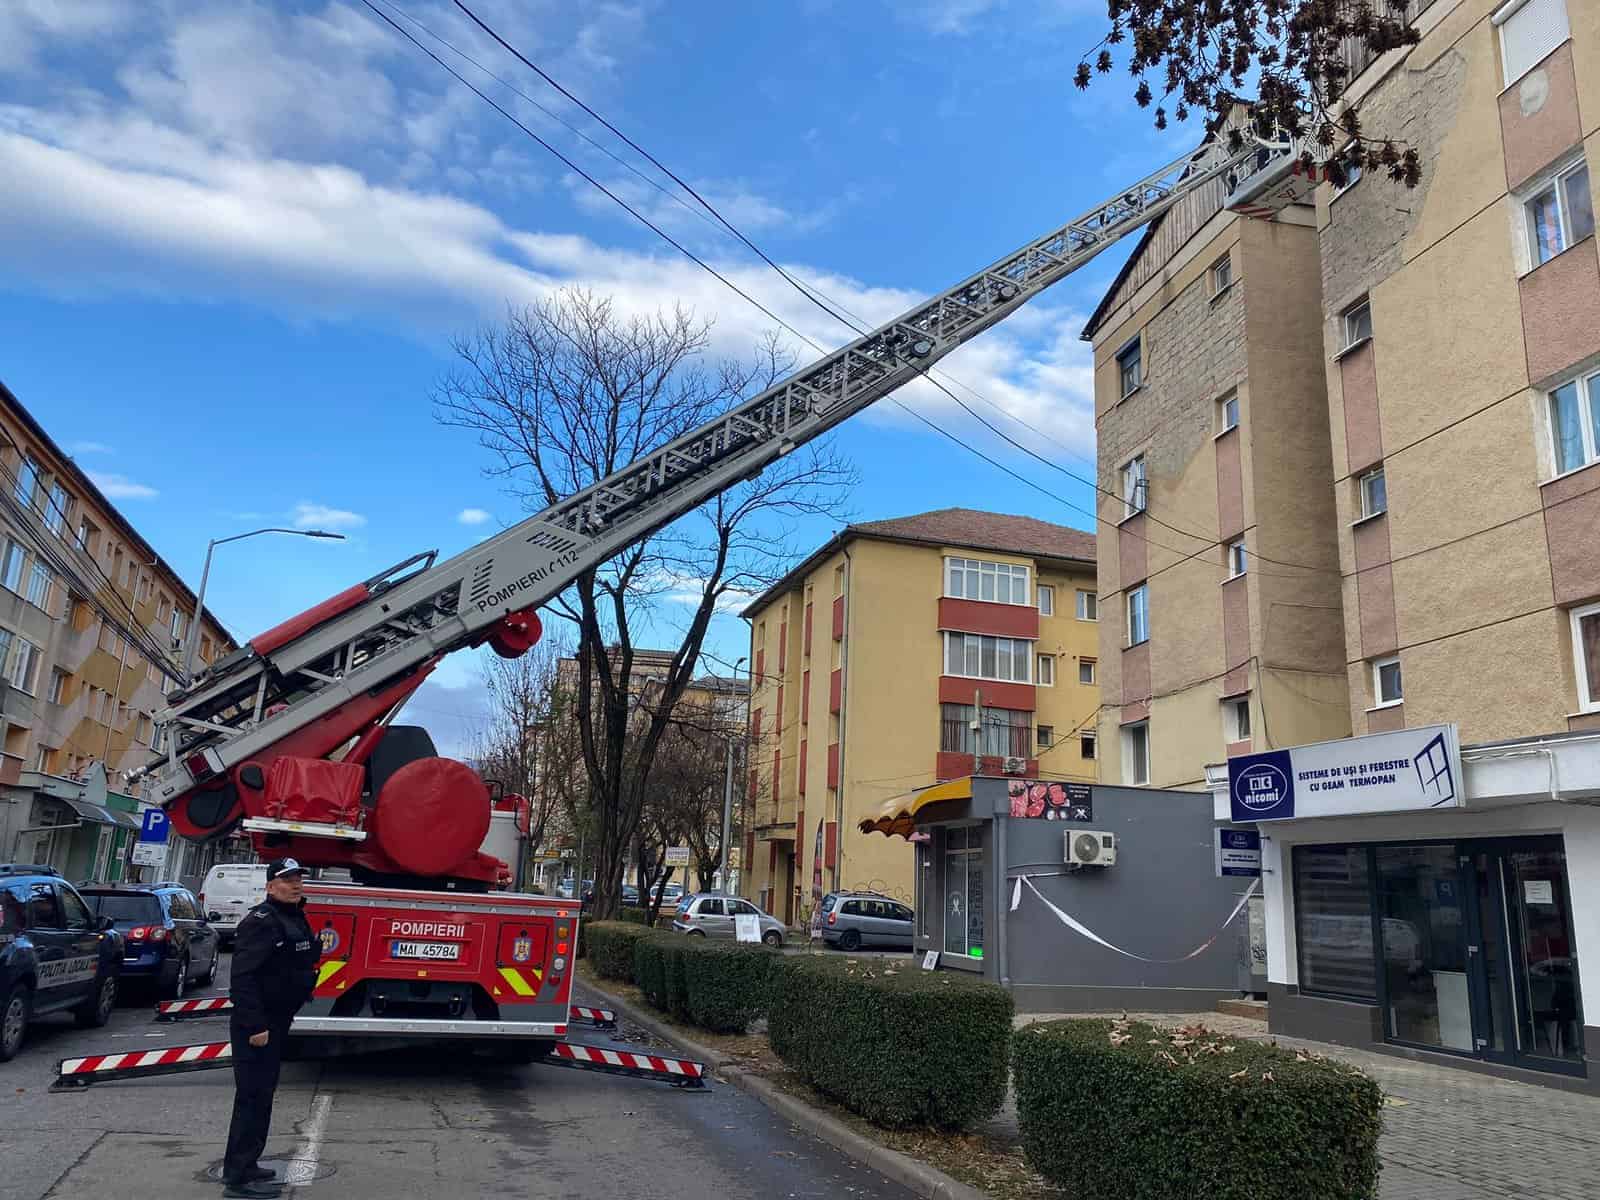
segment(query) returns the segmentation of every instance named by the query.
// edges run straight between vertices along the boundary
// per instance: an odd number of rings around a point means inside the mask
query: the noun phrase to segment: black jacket
[[[310,997],[315,984],[321,948],[303,913],[303,904],[289,905],[269,899],[250,910],[237,926],[230,985],[234,1024],[251,1034],[286,1025]]]

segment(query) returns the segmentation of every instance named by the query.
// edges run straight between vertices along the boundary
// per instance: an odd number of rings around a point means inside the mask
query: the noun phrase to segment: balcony
[[[1039,635],[1039,613],[1035,606],[980,601],[948,597],[939,599],[939,629],[944,630],[1030,640],[1036,640]]]

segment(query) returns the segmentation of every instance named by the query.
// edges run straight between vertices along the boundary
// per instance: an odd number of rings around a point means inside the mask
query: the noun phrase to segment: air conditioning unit
[[[1117,852],[1115,835],[1110,832],[1068,829],[1063,832],[1064,846],[1064,862],[1069,865],[1107,867],[1115,864]]]
[[[1026,758],[1012,756],[1004,759],[1003,767],[1004,773],[1012,775],[1020,775],[1026,772]]]

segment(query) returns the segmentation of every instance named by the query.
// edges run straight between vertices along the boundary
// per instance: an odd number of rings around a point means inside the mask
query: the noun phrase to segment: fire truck
[[[540,607],[586,572],[921,375],[945,356],[1197,190],[1227,180],[1229,209],[1260,218],[1309,199],[1318,172],[1303,169],[1302,145],[1252,135],[1239,151],[1215,137],[1067,223],[592,486],[449,559],[418,553],[292,617],[186,681],[158,716],[168,732],[165,754],[140,771],[180,834],[215,839],[242,827],[263,859],[292,856],[308,866],[347,869],[352,883],[308,883],[307,913],[324,951],[315,993],[292,1027],[296,1039],[331,1039],[336,1047],[367,1039],[455,1039],[497,1044],[503,1057],[539,1060],[566,1044],[579,913],[573,901],[503,890],[515,867],[485,850],[496,805],[474,769],[439,755],[425,730],[394,719],[447,654],[484,645],[506,658],[525,654],[541,637]]]

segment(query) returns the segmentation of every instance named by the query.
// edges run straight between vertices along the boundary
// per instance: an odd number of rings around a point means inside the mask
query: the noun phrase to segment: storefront
[[[1600,1091],[1600,998],[1584,1004],[1580,962],[1600,969],[1600,736],[1577,734],[1457,749],[1454,727],[1438,725],[1237,758],[1211,774],[1217,820],[1256,820],[1261,834],[1266,901],[1270,1024],[1274,1032],[1423,1055],[1495,1072],[1530,1072]]]
[[[107,791],[104,771],[96,762],[83,778],[66,778],[38,772],[21,772],[17,783],[5,789],[13,826],[6,830],[10,844],[6,848],[12,860],[53,866],[67,878],[79,882],[121,880],[128,850],[140,827],[134,799]]]
[[[1249,907],[1259,888],[1255,877],[1220,873],[1207,794],[1011,778],[971,777],[942,783],[891,801],[860,829],[910,838],[915,844],[915,945],[919,965],[978,974],[1010,989],[1021,1012],[1115,1011],[1119,1008],[1201,1012],[1251,989]]]

